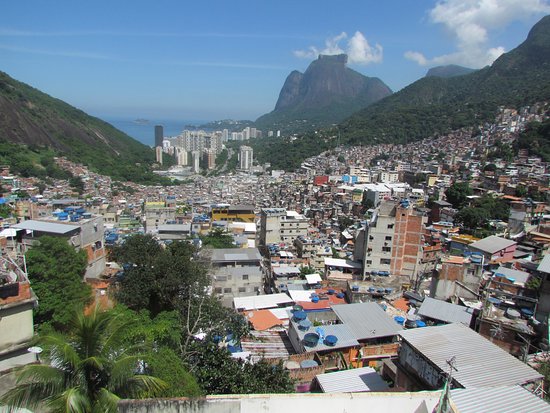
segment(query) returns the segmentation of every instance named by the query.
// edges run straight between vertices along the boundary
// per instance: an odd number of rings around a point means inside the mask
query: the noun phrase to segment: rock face
[[[471,73],[475,71],[475,69],[467,68],[462,66],[456,65],[446,65],[444,66],[440,66],[434,67],[428,70],[426,77],[437,77],[448,78],[452,77],[465,75]]]
[[[347,54],[339,55],[320,55],[318,59],[312,62],[303,74],[297,71],[290,72],[280,92],[274,111],[259,118],[256,122],[258,126],[263,128],[296,129],[312,128],[329,125],[342,120],[359,110],[391,94],[390,88],[377,78],[367,77],[347,67]]]

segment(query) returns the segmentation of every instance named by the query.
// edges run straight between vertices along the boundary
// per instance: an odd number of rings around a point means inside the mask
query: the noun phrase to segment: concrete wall
[[[26,302],[14,304],[0,308],[0,351],[7,349],[11,346],[25,342],[31,339],[34,333],[33,326],[33,305],[34,301],[30,300],[24,301]]]
[[[405,368],[410,373],[425,382],[427,385],[433,389],[441,388],[443,383],[441,371],[432,365],[421,355],[416,351],[406,342],[402,342],[399,352],[399,364]]]
[[[128,400],[122,400],[118,405],[120,413],[255,413],[273,413],[306,412],[315,411],[337,413],[391,412],[408,413],[431,413],[436,408],[441,392],[403,393],[372,393],[301,394],[213,396],[196,400],[184,399]]]

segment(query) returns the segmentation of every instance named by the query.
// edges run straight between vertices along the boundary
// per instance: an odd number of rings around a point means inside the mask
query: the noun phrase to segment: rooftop
[[[356,392],[379,391],[388,391],[388,385],[373,368],[369,367],[358,368],[316,375],[316,378],[321,388],[324,393]]]
[[[504,387],[472,389],[457,389],[451,390],[451,400],[458,409],[459,413],[477,413],[496,412],[519,413],[529,412],[550,413],[550,404],[536,395],[520,386],[502,386]]]
[[[27,220],[13,226],[13,228],[39,232],[49,233],[61,235],[64,235],[80,229],[80,226],[76,225],[66,224],[55,222],[44,221],[38,220]]]
[[[466,307],[427,297],[426,297],[418,311],[418,315],[447,323],[461,323],[469,327],[473,314],[473,309]]]
[[[402,338],[442,371],[447,371],[449,366],[446,361],[452,357],[456,357],[456,367],[457,371],[453,372],[453,377],[458,383],[466,388],[475,388],[494,387],[529,383],[540,380],[544,377],[533,369],[469,328],[459,323],[445,325],[405,330],[399,333]]]
[[[213,249],[212,252],[212,259],[211,257],[213,263],[220,262],[245,261],[261,261],[261,256],[257,248],[228,248],[226,249]]]
[[[490,236],[470,244],[470,248],[473,248],[486,253],[493,254],[499,251],[517,244],[515,241],[510,240],[495,236]]]
[[[278,293],[278,294],[260,295],[245,297],[235,297],[233,300],[234,308],[238,310],[247,310],[264,309],[275,308],[279,307],[284,304],[293,303],[293,300],[286,294],[282,293]]]
[[[362,340],[375,338],[392,336],[398,334],[402,329],[376,302],[368,302],[366,303],[360,303],[336,305],[331,307],[341,322],[348,326],[357,340]]]

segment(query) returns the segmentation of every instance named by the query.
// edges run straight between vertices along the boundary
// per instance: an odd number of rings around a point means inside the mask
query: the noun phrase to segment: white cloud
[[[492,63],[497,58],[506,50],[501,46],[489,47],[490,36],[491,32],[505,27],[512,22],[529,18],[538,15],[550,13],[550,4],[545,0],[443,0],[438,2],[434,8],[430,10],[429,16],[432,22],[443,25],[455,41],[457,50],[452,53],[427,59],[420,51],[409,51],[404,54],[406,58],[414,61],[423,66],[438,64],[458,64],[474,68],[479,68]]]
[[[378,44],[371,46],[361,32],[357,31],[352,38],[348,41],[348,56],[350,62],[362,64],[379,63],[382,61],[383,51],[382,46]]]
[[[310,46],[307,50],[297,50],[293,52],[295,56],[300,58],[315,59],[320,54],[326,55],[347,54],[349,63],[366,65],[372,63],[381,63],[383,56],[383,49],[381,45],[377,44],[371,46],[368,41],[361,32],[357,31],[349,40],[347,33],[343,32],[338,35],[326,40],[324,48],[320,49],[314,46]],[[348,38],[345,48],[340,47],[340,43]]]

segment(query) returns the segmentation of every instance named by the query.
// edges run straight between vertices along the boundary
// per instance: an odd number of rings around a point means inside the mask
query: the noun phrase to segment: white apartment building
[[[260,234],[260,241],[261,245],[284,242],[291,245],[298,236],[307,236],[309,224],[308,219],[303,215],[299,214],[295,211],[288,211],[282,208],[264,208],[261,212],[261,216],[260,221],[261,225]]]
[[[239,161],[240,169],[243,170],[247,171],[251,169],[253,164],[253,150],[251,147],[247,146],[241,146],[240,148],[239,157]]]

